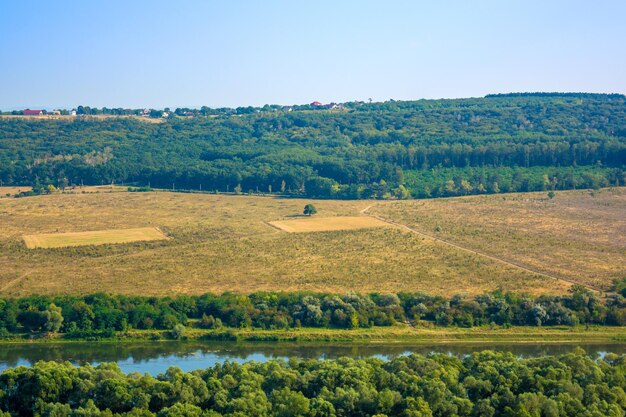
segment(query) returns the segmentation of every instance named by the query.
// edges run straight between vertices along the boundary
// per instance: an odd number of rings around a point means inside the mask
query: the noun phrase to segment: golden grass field
[[[351,216],[319,217],[313,216],[289,220],[268,222],[273,226],[284,231],[292,233],[320,232],[327,231],[352,230],[380,227],[389,227],[389,224],[374,218],[366,216]]]
[[[128,188],[127,186],[115,185],[102,185],[100,186],[76,186],[73,188],[67,188],[65,191],[66,194],[91,193],[99,193],[122,192],[127,192]]]
[[[591,193],[587,191],[559,192],[552,201],[542,193],[517,194],[414,201],[313,201],[320,213],[310,218],[297,217],[308,200],[198,194],[101,192],[97,194],[61,194],[0,201],[0,294],[115,292],[156,295],[234,290],[248,292],[263,290],[368,291],[421,291],[449,295],[455,292],[476,293],[498,289],[542,293],[562,293],[570,284],[541,276],[407,232],[380,221],[359,213],[372,204],[368,212],[403,224],[435,237],[571,281],[606,290],[614,278],[626,275],[626,189],[608,189]],[[27,250],[22,240],[24,235],[69,233],[159,227],[174,239],[160,241],[70,248]],[[275,228],[281,226],[301,233],[286,233]],[[356,228],[351,230],[323,230]]]
[[[127,186],[113,185],[103,185],[101,186],[79,186],[69,187],[65,189],[65,194],[92,193],[117,192],[126,192],[128,188]],[[7,197],[13,197],[21,192],[27,192],[32,190],[32,186],[6,186],[0,187],[0,198]]]
[[[4,187],[0,187],[0,198],[5,197],[12,197],[21,192],[25,192],[33,190],[31,186],[2,186]]]
[[[23,237],[25,244],[29,249],[40,248],[55,248],[77,246],[127,243],[141,241],[163,240],[167,238],[157,227],[145,227],[143,228],[117,229],[93,231],[56,233],[25,235]]]
[[[528,193],[395,202],[374,205],[369,212],[407,225],[430,235],[543,272],[602,290],[609,289],[613,279],[626,277],[626,187],[594,191],[582,190],[556,193],[556,197],[549,199],[545,193]]]
[[[498,289],[534,293],[563,293],[570,287],[568,283],[530,273],[508,265],[454,248],[396,227],[382,227],[309,233],[288,233],[271,226],[267,222],[288,221],[301,214],[305,203],[315,203],[319,219],[340,216],[361,217],[360,211],[375,203],[371,201],[302,200],[265,197],[155,192],[143,193],[103,192],[95,193],[58,194],[17,199],[9,198],[0,201],[0,295],[50,294],[106,292],[147,295],[198,294],[209,292],[237,291],[241,292],[306,290],[342,293],[347,291],[370,292],[422,291],[445,295],[456,293],[474,294]],[[158,227],[171,239],[123,244],[43,249],[27,249],[23,240],[24,235]],[[394,202],[379,202],[370,210],[376,210]],[[411,207],[414,202],[400,202]]]

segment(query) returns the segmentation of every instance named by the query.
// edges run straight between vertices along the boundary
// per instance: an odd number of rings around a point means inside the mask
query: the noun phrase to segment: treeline
[[[594,98],[600,96],[604,96],[605,94],[592,93],[576,92],[519,92],[515,93],[507,93],[489,94],[485,95],[485,98],[513,97],[565,97],[588,98]],[[610,94],[606,94],[606,96],[617,98],[624,98],[623,94],[614,93]]]
[[[426,170],[406,171],[404,177],[406,186],[414,197],[421,198],[459,196],[477,194],[490,194],[520,192],[547,191],[579,189],[597,189],[621,183],[626,171],[619,168],[609,168],[594,166],[564,168],[536,167],[525,168],[519,167],[505,167],[495,168],[491,167],[477,168],[437,168]]]
[[[377,359],[300,360],[218,364],[210,368],[186,373],[173,367],[156,377],[134,373],[125,376],[115,364],[74,367],[70,363],[38,362],[32,368],[22,367],[5,370],[0,376],[0,416],[5,417],[125,416],[164,417],[273,416],[286,417],[379,416],[426,417],[485,416],[521,417],[538,416],[585,417],[624,416],[626,411],[626,355],[607,354],[603,359],[593,360],[580,351],[568,354],[522,360],[512,354],[485,351],[460,358],[442,354],[401,356],[388,361]]]
[[[282,329],[298,327],[335,328],[359,328],[375,326],[389,326],[399,322],[410,322],[416,325],[458,326],[465,327],[488,325],[511,326],[538,326],[592,324],[626,326],[626,290],[603,299],[582,287],[575,285],[570,295],[531,297],[526,295],[493,293],[470,297],[456,296],[448,298],[417,293],[379,294],[360,295],[351,293],[342,296],[316,293],[255,293],[248,295],[225,293],[221,295],[206,294],[201,296],[149,297],[98,294],[83,296],[34,296],[0,299],[0,333],[6,336],[22,332],[64,332],[70,337],[81,337],[97,334],[113,337],[116,331],[125,331],[131,329],[154,329],[173,330],[178,325],[212,329],[225,327],[232,328],[249,327],[267,329]]]
[[[161,188],[277,193],[331,198],[401,198],[554,189],[591,188],[626,185],[626,99],[621,95],[579,94],[525,94],[497,96],[479,99],[396,101],[345,106],[339,111],[295,106],[288,111],[272,106],[214,111],[205,107],[193,118],[173,117],[161,124],[151,124],[128,118],[59,120],[0,120],[0,184],[41,184],[42,185],[124,183]],[[442,181],[438,175],[448,169],[456,176]],[[517,178],[507,182],[510,170],[517,172]],[[484,178],[476,178],[477,172],[484,172]]]
[[[72,109],[58,109],[51,112],[44,109],[42,111],[42,115],[73,115],[86,117],[103,115],[110,116],[138,116],[154,118],[197,117],[241,115],[265,112],[316,111],[321,111],[331,109],[351,109],[365,104],[365,102],[359,101],[341,103],[292,105],[288,106],[273,104],[267,104],[261,107],[249,106],[242,106],[234,108],[228,107],[212,108],[207,106],[203,106],[199,108],[180,107],[173,109],[166,107],[162,109],[148,108],[123,108],[93,107],[80,105]],[[0,115],[14,115],[12,116],[24,115],[24,110],[13,110],[11,111],[0,111]]]

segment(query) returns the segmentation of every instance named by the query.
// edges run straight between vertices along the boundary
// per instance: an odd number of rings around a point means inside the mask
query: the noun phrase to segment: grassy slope
[[[46,294],[108,292],[145,295],[198,294],[206,292],[278,290],[287,291],[301,290],[341,292],[349,291],[370,292],[422,291],[447,295],[458,292],[472,294],[495,290],[561,293],[567,289],[567,285],[469,254],[391,227],[375,229],[313,233],[284,233],[264,223],[299,214],[307,200],[236,196],[166,193],[119,193],[57,195],[0,200],[0,295]],[[158,227],[173,238],[167,241],[57,249],[26,250],[21,239],[22,234],[115,229],[133,227]],[[320,216],[356,215],[372,201],[314,201]]]
[[[370,211],[385,218],[397,221],[429,234],[460,245],[530,267],[534,269],[600,289],[608,289],[613,279],[626,276],[626,187],[592,192],[585,190],[565,192],[557,192],[556,198],[548,199],[545,193],[531,193],[410,201],[376,205]]]
[[[378,327],[367,329],[344,330],[334,329],[321,329],[307,328],[291,330],[235,330],[231,333],[240,340],[265,340],[332,341],[357,341],[382,342],[388,343],[402,340],[419,342],[423,341],[444,343],[448,341],[469,341],[530,342],[534,341],[551,342],[610,341],[622,342],[626,340],[626,327],[568,327],[564,326],[546,327],[512,327],[507,329],[501,328],[475,327],[471,328],[414,328],[407,325],[399,324],[392,327]],[[211,338],[212,334],[221,332],[219,331],[187,330],[186,336],[192,338]],[[133,336],[142,336],[140,331]]]
[[[407,342],[416,343],[479,342],[512,343],[541,342],[546,343],[603,342],[614,342],[621,343],[626,341],[626,327],[593,326],[588,328],[583,326],[573,327],[562,326],[542,327],[529,327],[525,326],[506,328],[475,327],[471,328],[433,328],[411,327],[402,323],[394,326],[352,330],[307,328],[280,330],[242,329],[226,329],[206,330],[189,328],[184,331],[184,338],[190,340],[274,341],[326,342],[337,341],[345,342],[394,343]],[[115,338],[103,340],[116,341],[167,340],[172,338],[170,331],[143,330],[132,330],[127,332],[118,332]],[[10,339],[4,339],[1,343],[21,342],[25,340],[42,342],[57,341],[62,338],[63,334],[53,334],[37,339],[32,339],[29,334],[16,335]]]

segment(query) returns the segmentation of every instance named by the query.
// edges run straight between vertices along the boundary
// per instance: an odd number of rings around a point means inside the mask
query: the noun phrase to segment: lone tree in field
[[[306,204],[303,212],[305,215],[310,216],[317,213],[317,210],[314,205],[310,204]]]

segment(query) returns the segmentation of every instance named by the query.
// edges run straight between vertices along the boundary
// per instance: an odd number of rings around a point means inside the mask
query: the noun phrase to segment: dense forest
[[[206,294],[201,296],[149,297],[98,294],[83,296],[34,296],[0,299],[0,336],[9,337],[14,334],[40,332],[63,332],[67,338],[114,337],[115,333],[133,329],[150,329],[173,330],[175,337],[181,337],[186,326],[210,329],[246,327],[268,329],[282,329],[298,327],[337,328],[353,328],[377,326],[390,326],[398,322],[410,322],[417,326],[451,326],[468,327],[485,325],[514,326],[538,326],[592,324],[626,326],[626,280],[616,287],[617,292],[602,299],[596,294],[580,286],[573,287],[571,293],[565,296],[542,296],[535,298],[526,295],[494,293],[470,297],[456,296],[448,298],[417,293],[379,294],[360,295],[352,293],[341,296],[317,293],[255,293],[248,295],[225,293],[221,295]]]
[[[397,101],[378,103],[349,103],[333,109],[322,106],[266,107],[173,112],[161,123],[147,123],[135,118],[116,118],[94,119],[89,114],[103,111],[82,106],[83,115],[63,120],[0,119],[0,182],[6,185],[15,184],[53,185],[63,187],[74,184],[130,183],[157,188],[200,189],[204,191],[277,193],[326,198],[395,198],[430,197],[490,193],[602,187],[626,185],[626,97],[619,94],[500,94],[472,99]]]
[[[297,360],[239,364],[230,362],[187,373],[175,367],[155,377],[136,373],[124,375],[115,364],[74,367],[70,363],[38,362],[34,366],[9,369],[0,374],[0,417],[35,416],[49,417],[82,416],[110,416],[209,417],[296,416],[307,417],[355,416],[452,417],[456,416],[549,417],[623,417],[626,411],[626,356],[609,354],[595,361],[580,350],[570,354],[522,360],[510,353],[480,352],[461,358],[442,354],[401,356],[388,361],[377,359]]]

